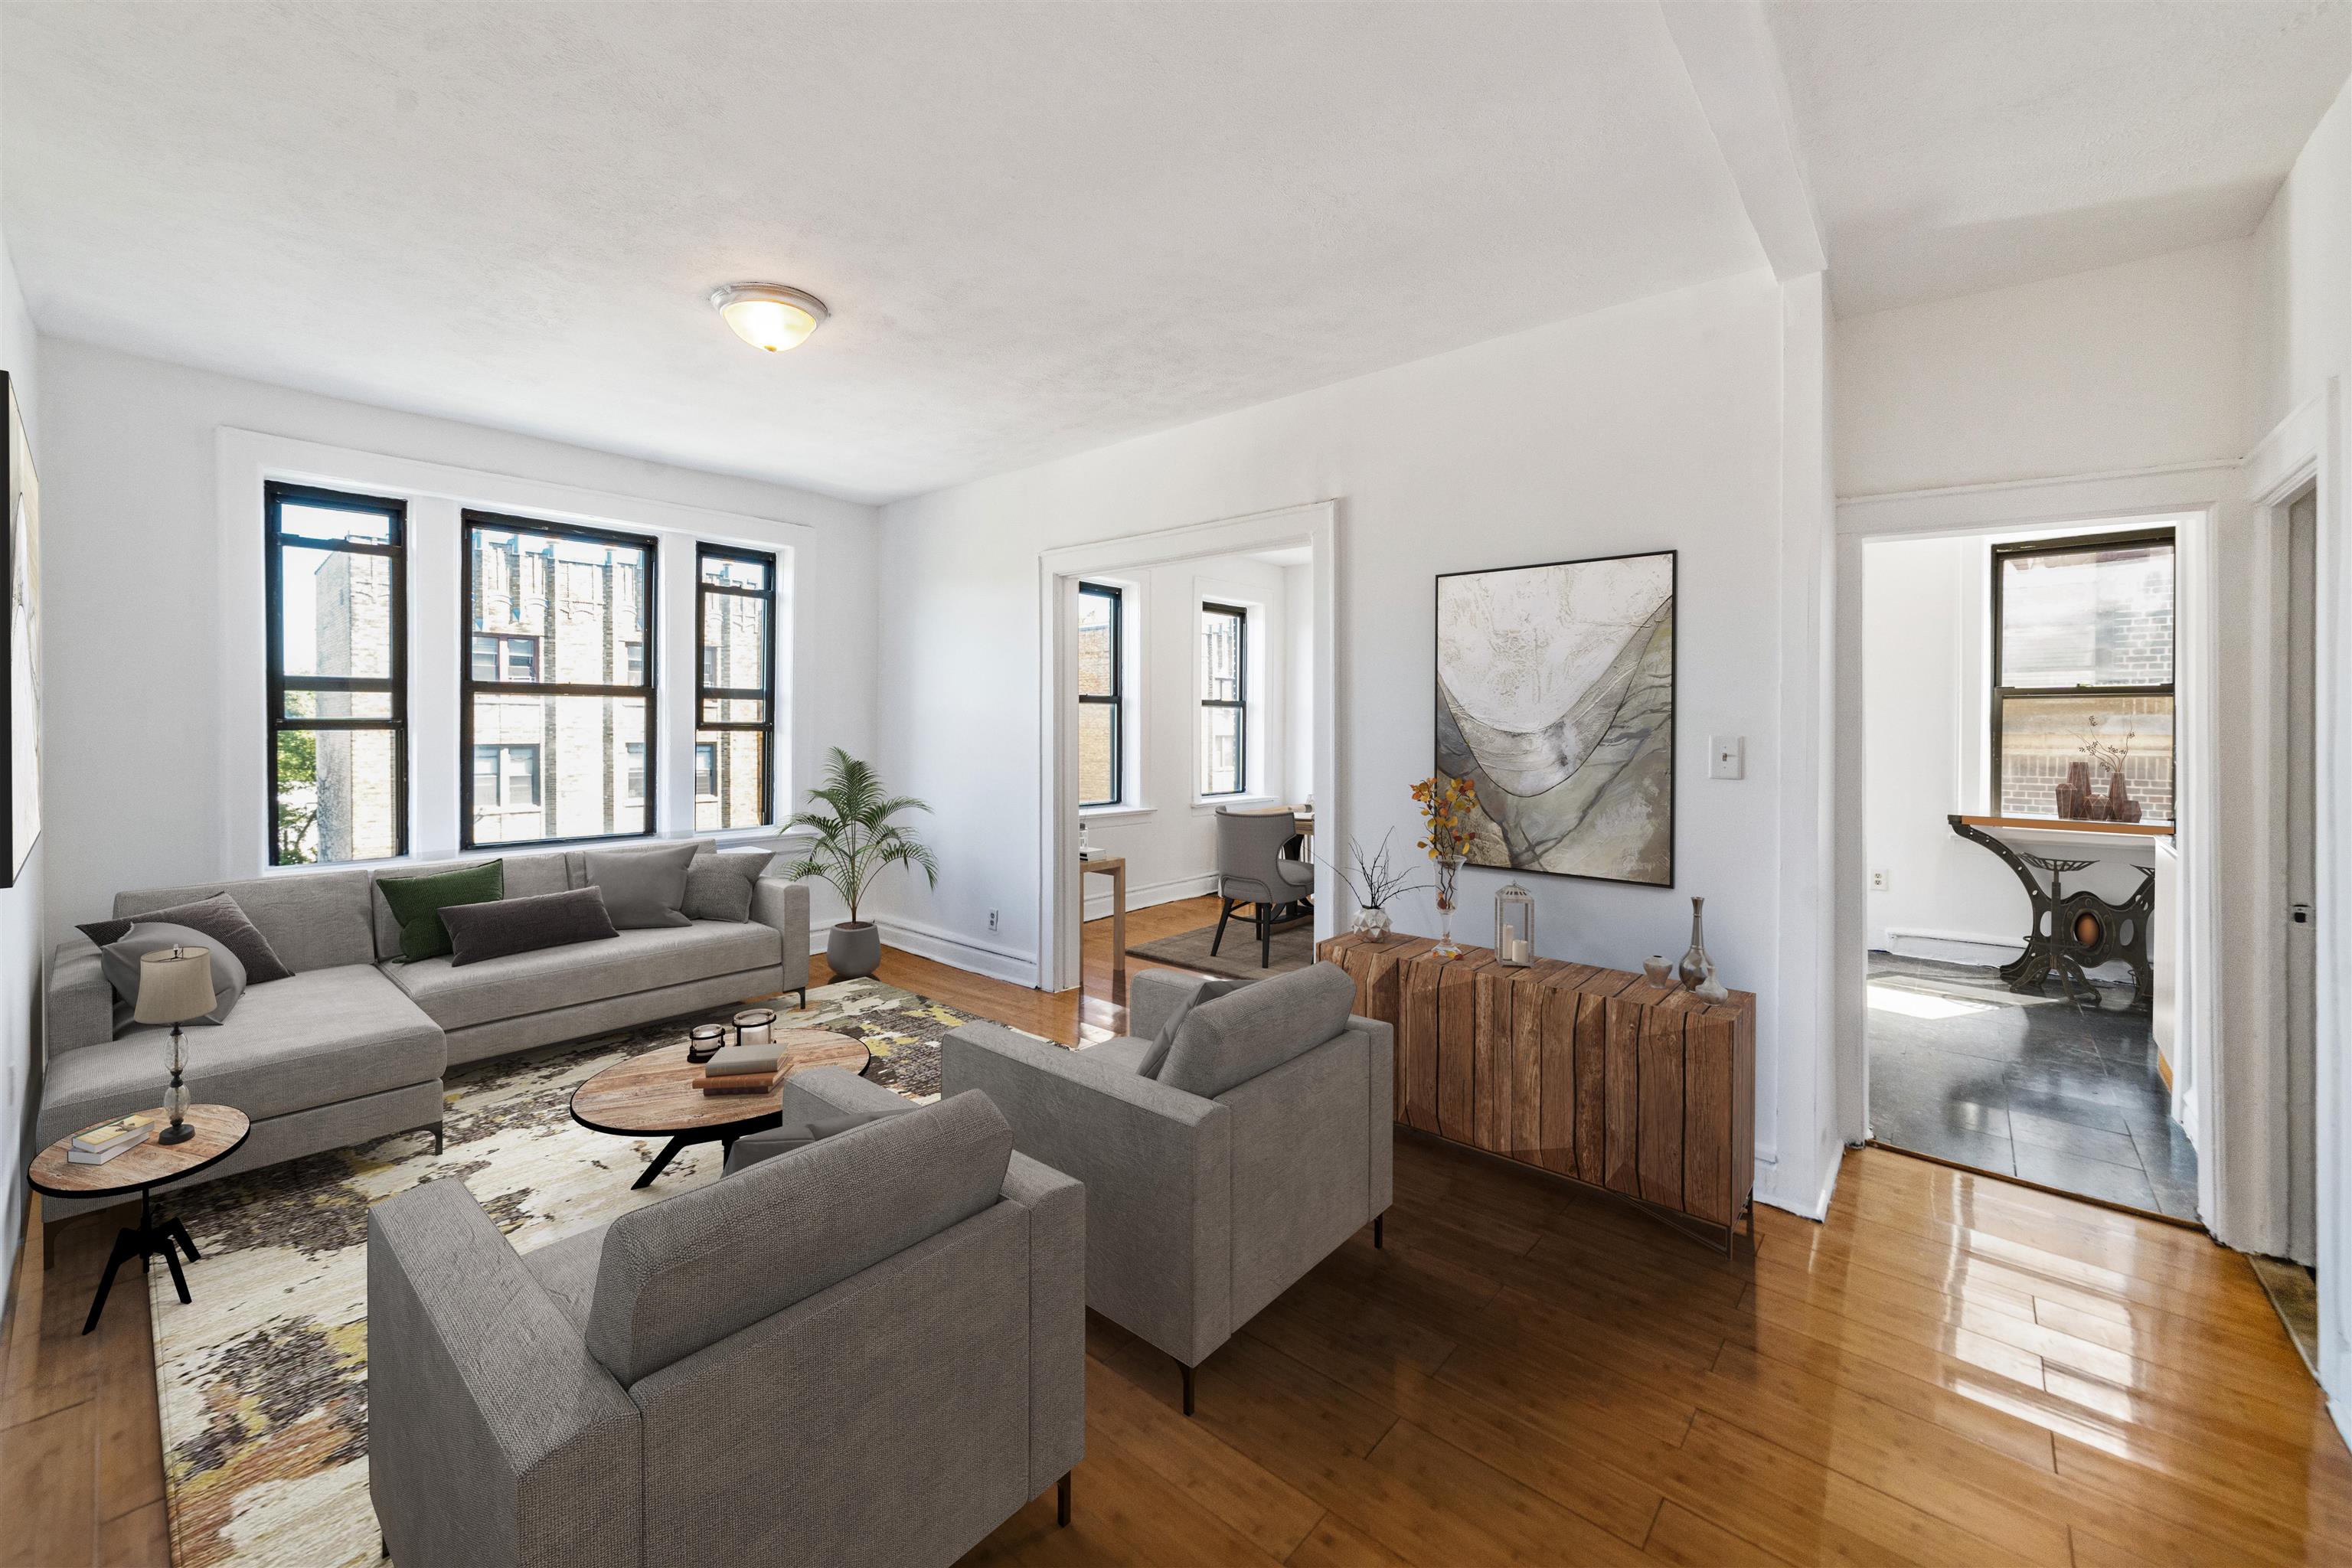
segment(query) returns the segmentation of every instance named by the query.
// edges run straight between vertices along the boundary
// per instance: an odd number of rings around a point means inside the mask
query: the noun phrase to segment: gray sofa
[[[1165,1021],[1204,984],[1203,978],[1148,970],[1130,982],[1129,1010],[1135,1035],[1073,1052],[988,1023],[965,1024],[942,1041],[942,1092],[984,1091],[1011,1121],[1019,1150],[1086,1184],[1088,1305],[1182,1364],[1185,1414],[1193,1412],[1193,1370],[1235,1331],[1368,1222],[1377,1227],[1392,1197],[1392,1037],[1389,1024],[1351,1015],[1354,982],[1326,963],[1252,984],[1187,1013],[1156,1078],[1136,1071]]]
[[[433,1181],[371,1211],[367,1262],[370,1491],[392,1560],[413,1568],[656,1568],[674,1563],[949,1564],[1052,1483],[1067,1523],[1069,1474],[1084,1454],[1085,1194],[1077,1183],[1013,1152],[1013,1130],[982,1095],[966,1095],[833,1137],[519,1257],[459,1180]],[[852,1096],[850,1074],[820,1068],[795,1082],[834,1079],[830,1098]]]
[[[118,893],[112,917],[124,920],[227,890],[291,971],[292,977],[250,985],[224,1024],[190,1026],[187,1079],[195,1100],[236,1106],[254,1120],[247,1144],[200,1179],[207,1180],[402,1131],[440,1128],[446,1068],[743,1000],[806,988],[809,973],[809,897],[806,888],[772,877],[758,882],[749,923],[701,921],[453,968],[447,957],[398,963],[399,929],[369,868],[354,868]],[[93,1122],[159,1105],[168,1075],[167,1028],[134,1026],[114,1034],[114,1000],[95,946],[79,933],[58,947],[47,985],[47,1054],[35,1148]],[[583,855],[576,851],[504,856],[506,895],[519,897],[585,885]],[[111,1201],[44,1199],[44,1215],[52,1220]],[[394,876],[448,869],[492,856],[385,870]]]

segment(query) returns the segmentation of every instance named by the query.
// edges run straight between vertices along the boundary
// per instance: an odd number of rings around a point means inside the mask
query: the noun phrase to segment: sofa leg
[[[389,1558],[388,1542],[384,1536],[380,1533],[379,1541],[380,1548],[380,1560]]]
[[[1384,1238],[1383,1234],[1384,1212],[1375,1215],[1372,1221],[1372,1244],[1376,1249],[1384,1249]]]
[[[1188,1417],[1193,1416],[1195,1408],[1195,1368],[1179,1362],[1182,1384],[1182,1414]]]
[[[798,1010],[806,1010],[808,1004],[808,988],[804,985],[797,988],[798,1003]]]
[[[1073,1474],[1066,1472],[1057,1481],[1056,1497],[1056,1523],[1058,1527],[1067,1527],[1071,1521]]]
[[[436,1156],[441,1155],[445,1149],[445,1125],[437,1121],[434,1126],[434,1152]]]
[[[1261,903],[1257,908],[1262,968],[1270,968],[1270,946],[1273,921],[1273,906]]]
[[[1230,915],[1234,906],[1234,900],[1221,898],[1221,910],[1212,944],[1212,957],[1216,956]]]

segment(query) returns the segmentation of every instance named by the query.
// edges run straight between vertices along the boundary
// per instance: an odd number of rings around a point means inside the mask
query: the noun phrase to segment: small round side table
[[[153,1135],[102,1164],[79,1164],[69,1161],[70,1134],[47,1146],[31,1163],[27,1178],[34,1190],[63,1198],[91,1199],[138,1194],[141,1206],[138,1225],[121,1230],[81,1332],[87,1334],[96,1328],[121,1265],[137,1259],[145,1272],[150,1257],[160,1253],[165,1259],[182,1303],[193,1300],[180,1262],[181,1250],[194,1262],[200,1255],[178,1219],[155,1220],[152,1202],[152,1189],[194,1174],[230,1156],[247,1141],[250,1121],[243,1111],[219,1104],[189,1105],[184,1118],[195,1135],[176,1145],[158,1144]],[[154,1118],[159,1132],[170,1119],[159,1107],[137,1113]]]

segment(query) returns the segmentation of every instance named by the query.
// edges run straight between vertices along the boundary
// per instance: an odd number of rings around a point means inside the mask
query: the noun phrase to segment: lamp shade
[[[210,952],[203,947],[184,947],[148,952],[141,956],[140,983],[134,1015],[135,1021],[143,1024],[174,1024],[206,1016],[217,1005],[212,976]]]

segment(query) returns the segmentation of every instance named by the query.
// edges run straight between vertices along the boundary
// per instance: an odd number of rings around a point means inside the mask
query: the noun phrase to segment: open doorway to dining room
[[[2199,1219],[2198,1146],[2181,1115],[2186,1068],[2176,1025],[2186,911],[2179,859],[2181,749],[2198,743],[2181,637],[2181,533],[2193,521],[2157,518],[1864,541],[1860,549],[1868,1127],[1873,1142],[2189,1224]]]
[[[1316,890],[1328,878],[1314,852],[1339,809],[1333,782],[1333,503],[1325,503],[1046,552],[1040,561],[1045,637],[1044,860],[1040,871],[1046,944],[1043,989],[1082,989],[1081,1018],[1119,1016],[1132,974],[1152,965],[1246,977],[1305,967],[1329,922]]]

